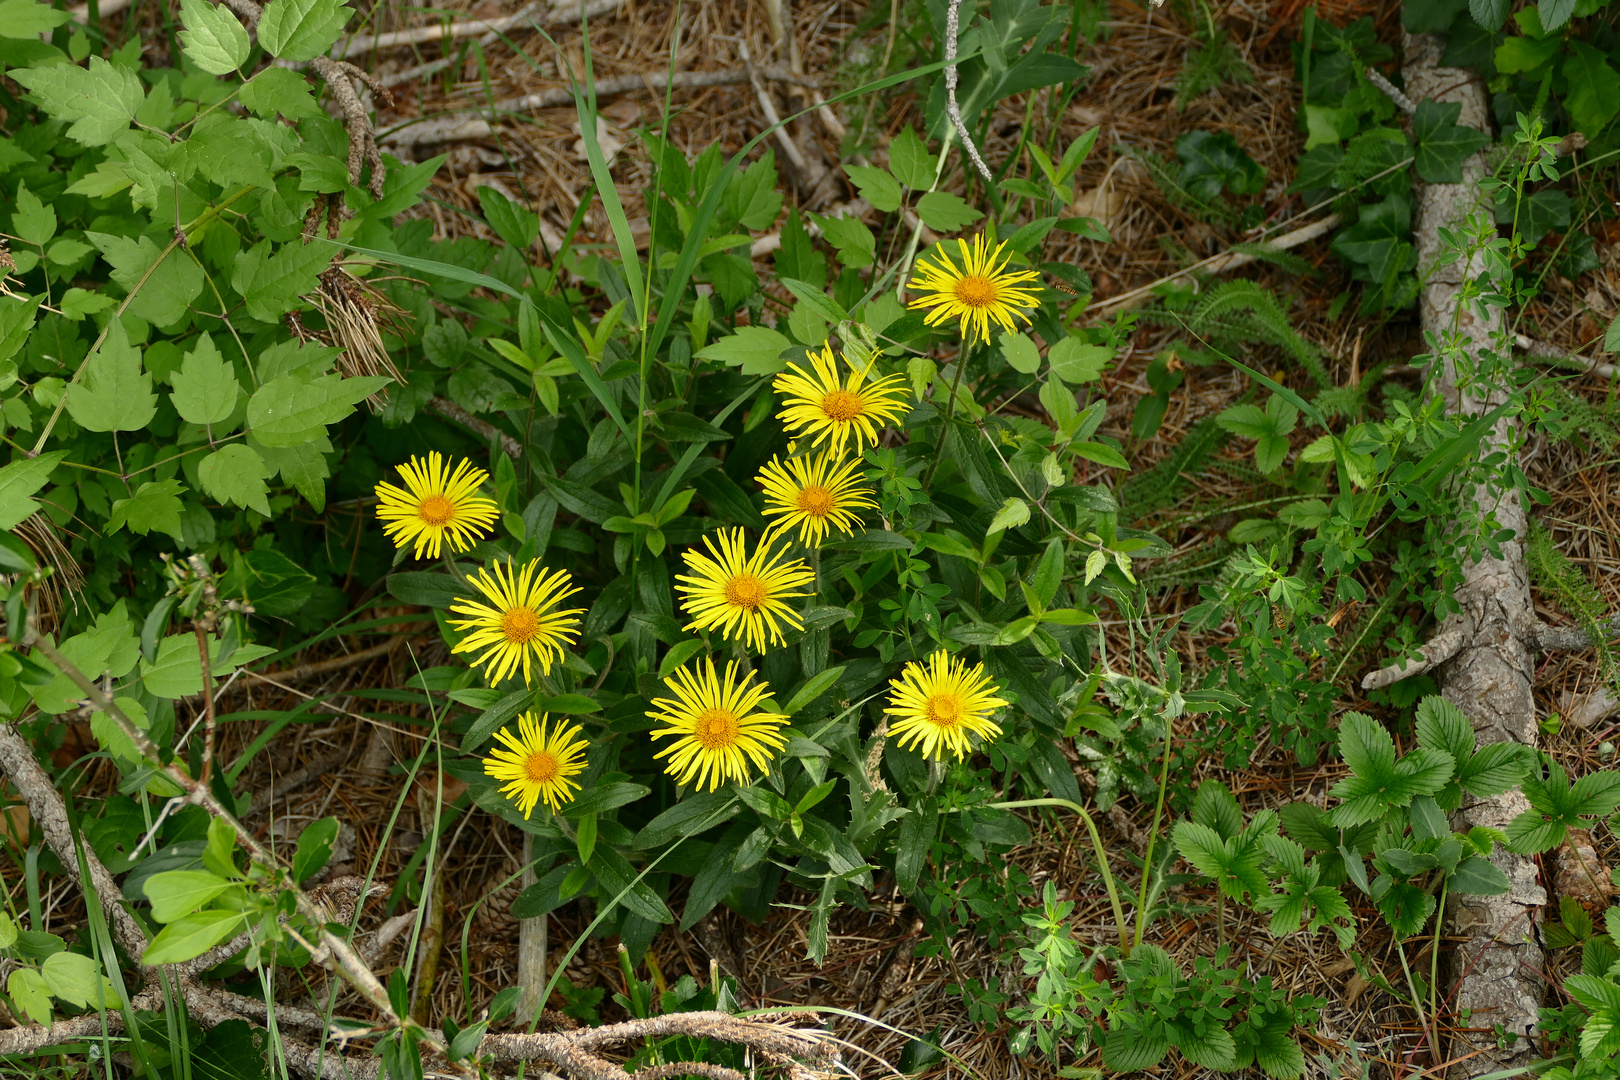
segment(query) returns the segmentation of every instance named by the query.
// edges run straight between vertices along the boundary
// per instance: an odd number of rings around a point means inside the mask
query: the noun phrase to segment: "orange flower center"
[[[765,584],[752,574],[740,574],[729,579],[725,584],[724,593],[729,604],[751,610],[756,610],[763,605],[766,598]]]
[[[835,421],[847,422],[862,414],[863,408],[859,395],[845,389],[833,389],[823,397],[822,408],[826,416]]]
[[[528,780],[538,783],[547,783],[557,779],[560,774],[560,764],[555,755],[545,752],[535,752],[528,755],[524,763],[524,773]]]
[[[988,306],[996,301],[998,294],[997,285],[990,279],[982,276],[968,275],[959,279],[954,286],[955,297],[963,304],[971,308],[980,308]]]
[[[434,493],[422,499],[417,512],[420,519],[429,526],[443,526],[455,517],[455,506],[445,495]]]
[[[504,613],[501,620],[501,633],[508,642],[514,645],[523,645],[535,637],[539,629],[539,618],[533,610],[525,606],[517,606]]]
[[[735,714],[725,709],[711,708],[700,713],[694,722],[693,737],[707,750],[719,750],[728,748],[736,743],[740,730],[740,724]]]
[[[929,721],[939,727],[954,728],[960,725],[963,717],[963,704],[961,698],[954,694],[940,694],[928,698],[925,708],[926,716]]]
[[[821,518],[825,517],[834,509],[834,500],[830,492],[824,487],[817,485],[804,487],[799,493],[796,502],[799,509],[812,517]]]

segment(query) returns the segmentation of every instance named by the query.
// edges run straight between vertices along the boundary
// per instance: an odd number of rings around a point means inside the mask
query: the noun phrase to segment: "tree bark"
[[[1464,1016],[1449,1052],[1451,1080],[1463,1080],[1523,1064],[1536,1054],[1531,1039],[1542,996],[1542,954],[1537,926],[1546,897],[1534,861],[1499,848],[1490,860],[1508,876],[1510,892],[1497,897],[1452,896],[1444,913],[1447,937],[1462,941],[1452,956],[1450,1005],[1453,1015]],[[1510,740],[1534,747],[1538,727],[1532,695],[1534,614],[1524,556],[1525,515],[1519,492],[1478,485],[1470,494],[1478,515],[1513,533],[1496,558],[1488,554],[1464,568],[1464,580],[1456,595],[1462,613],[1448,619],[1440,634],[1461,632],[1461,646],[1437,668],[1440,691],[1472,720],[1478,745]],[[1438,229],[1457,226],[1481,204],[1486,162],[1481,153],[1465,162],[1461,184],[1419,184],[1415,234],[1423,289],[1420,301],[1423,330],[1437,338],[1457,330],[1469,356],[1482,368],[1481,350],[1505,349],[1502,309],[1459,305],[1461,285],[1485,272],[1482,260],[1442,262]],[[1406,36],[1404,68],[1407,95],[1462,104],[1458,123],[1489,131],[1486,91],[1477,73],[1438,66],[1445,42],[1432,35]],[[1489,411],[1506,399],[1506,390],[1460,393],[1455,353],[1449,353],[1434,382],[1452,414],[1470,418]],[[1477,825],[1501,830],[1529,805],[1521,791],[1516,790],[1463,805],[1453,825],[1463,831]],[[1513,452],[1513,421],[1504,414],[1483,442],[1478,453]],[[1500,1050],[1493,1029],[1499,1025],[1521,1039]]]

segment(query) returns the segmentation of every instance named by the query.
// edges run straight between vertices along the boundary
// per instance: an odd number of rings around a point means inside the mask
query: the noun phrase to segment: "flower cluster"
[[[778,417],[791,439],[788,458],[774,457],[757,474],[771,523],[752,550],[742,528],[720,531],[683,556],[688,573],[676,577],[691,632],[716,632],[756,653],[785,644],[783,628],[804,629],[793,602],[814,594],[817,573],[801,558],[787,558],[795,538],[806,549],[816,549],[833,533],[849,536],[864,527],[859,511],[877,508],[859,473],[862,455],[908,408],[901,375],[875,376],[876,357],[857,365],[826,346],[810,357],[809,369],[791,363],[773,382],[783,404]],[[785,746],[788,717],[761,709],[771,690],[733,659],[721,671],[705,656],[675,671],[665,684],[671,696],[653,698],[651,739],[670,739],[655,754],[678,783],[712,791],[729,782],[749,784]],[[476,571],[468,582],[478,595],[451,603],[449,625],[467,634],[453,646],[494,685],[518,674],[532,687],[535,669],[545,677],[577,639],[583,609],[562,606],[579,591],[566,571],[552,571],[533,558],[518,567],[509,559]],[[987,740],[1001,734],[990,715],[1007,704],[983,669],[939,650],[922,662],[909,662],[891,683],[889,732],[901,747],[916,747],[925,757],[962,759],[971,750],[970,735]],[[438,452],[399,467],[404,486],[378,484],[379,516],[389,540],[420,558],[468,551],[500,518],[495,502],[478,494],[489,474],[464,460],[449,470]],[[929,325],[960,317],[963,335],[987,338],[989,321],[1009,329],[1035,300],[1023,285],[1034,273],[1005,271],[1006,260],[982,238],[961,243],[961,270],[943,253],[937,266],[921,261],[913,287],[924,291],[911,305],[929,309]],[[527,818],[541,801],[554,813],[574,798],[588,745],[579,728],[528,711],[519,717],[516,734],[502,729],[483,767]]]

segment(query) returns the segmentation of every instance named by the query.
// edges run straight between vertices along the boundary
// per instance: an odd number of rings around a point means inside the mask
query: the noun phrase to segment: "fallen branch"
[[[434,397],[427,403],[430,409],[472,431],[486,442],[498,439],[503,450],[514,460],[521,460],[523,456],[523,446],[516,438],[501,431],[489,422],[476,417],[460,406],[443,397]]]
[[[1534,340],[1524,335],[1515,335],[1515,346],[1524,353],[1529,361],[1569,367],[1593,373],[1604,379],[1614,379],[1620,376],[1620,366],[1595,360],[1547,343]]]
[[[412,121],[383,134],[383,141],[389,145],[407,147],[491,136],[494,128],[484,116],[528,113],[543,109],[571,106],[575,99],[571,88],[561,87],[497,101],[486,109],[459,110],[424,121]],[[656,93],[671,89],[689,89],[746,84],[751,81],[749,70],[709,72],[646,72],[600,79],[594,86],[598,98],[644,90]],[[814,87],[815,81],[784,68],[773,66],[755,69],[759,78]]]
[[[552,4],[531,3],[512,15],[497,18],[452,22],[350,38],[337,42],[330,54],[331,58],[341,60],[358,54],[375,52],[406,46],[415,46],[475,36],[485,36],[484,44],[492,44],[504,32],[533,24],[547,28],[577,24],[582,18],[589,19],[610,13],[622,6],[625,0],[590,0],[581,8],[564,0],[553,0]],[[533,17],[541,7],[550,7],[537,20]]]

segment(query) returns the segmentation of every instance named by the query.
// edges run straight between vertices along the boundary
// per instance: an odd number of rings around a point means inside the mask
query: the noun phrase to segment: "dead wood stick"
[[[425,121],[411,123],[384,134],[383,138],[389,145],[412,146],[488,137],[494,130],[486,116],[491,114],[528,113],[543,109],[572,106],[575,99],[571,88],[561,87],[497,101],[486,109],[457,110]],[[596,80],[595,91],[598,98],[639,91],[660,92],[670,89],[691,89],[750,83],[749,71],[745,70],[669,73],[660,71],[610,77]],[[815,81],[778,66],[756,68],[759,78],[815,87]]]
[[[263,677],[278,679],[287,682],[296,682],[315,678],[365,663],[377,658],[389,655],[404,645],[406,638],[401,635],[392,637],[386,642],[328,659],[279,670],[261,673]]]
[[[589,19],[610,13],[621,6],[626,0],[588,0],[582,13],[577,4],[553,2],[537,20],[534,16],[546,3],[531,3],[512,15],[497,18],[438,23],[433,25],[353,37],[338,42],[330,53],[331,58],[341,60],[352,56],[407,46],[415,46],[481,35],[487,44],[497,40],[502,33],[534,23],[547,28],[577,24],[582,17]]]
[[[1537,341],[1524,335],[1515,335],[1515,346],[1526,354],[1526,358],[1533,361],[1580,369],[1593,373],[1602,378],[1613,379],[1620,375],[1620,366],[1596,360],[1548,343]]]
[[[522,460],[523,447],[519,440],[501,431],[492,424],[473,415],[457,404],[443,397],[433,397],[428,404],[430,409],[472,431],[487,442],[498,438],[501,446],[508,456],[516,460]]]

